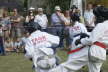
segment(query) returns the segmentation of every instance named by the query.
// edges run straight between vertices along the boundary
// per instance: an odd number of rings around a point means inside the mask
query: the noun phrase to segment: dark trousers
[[[71,37],[70,39],[69,31],[69,27],[65,27],[65,31],[64,32],[66,44],[66,48],[70,46],[72,41]]]
[[[64,27],[62,26],[55,26],[51,28],[47,28],[49,29],[47,31],[52,34],[60,37],[60,43],[58,47],[64,47],[64,40],[63,42],[64,37],[63,30],[64,32]]]
[[[6,54],[5,53],[3,42],[3,38],[1,37],[0,37],[0,54],[2,55]]]
[[[91,31],[95,28],[93,27],[92,27],[86,26],[88,32],[93,32]]]
[[[41,29],[41,31],[48,32],[47,29]]]

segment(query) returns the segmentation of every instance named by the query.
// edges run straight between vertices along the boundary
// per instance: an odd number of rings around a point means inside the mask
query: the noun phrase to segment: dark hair
[[[26,29],[30,34],[35,31],[37,30],[41,30],[41,27],[38,23],[34,22],[30,22],[30,24],[28,24]]]
[[[103,6],[99,6],[95,8],[94,7],[93,12],[96,18],[96,23],[100,23],[106,20],[108,20],[108,8],[106,8]]]
[[[74,4],[71,8],[73,11],[73,9],[77,9],[79,8],[75,5]]]
[[[73,13],[75,14],[72,14],[71,19],[73,22],[80,21],[80,17],[77,13]]]
[[[2,27],[1,23],[0,26],[1,27]]]

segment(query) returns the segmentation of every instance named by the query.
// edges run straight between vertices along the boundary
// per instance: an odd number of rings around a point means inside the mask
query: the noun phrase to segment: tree
[[[69,10],[70,6],[70,1],[72,0],[47,0],[47,3],[51,10],[52,11],[53,11],[55,6],[58,5],[60,6],[62,10]]]
[[[28,6],[28,0],[24,0],[24,1],[23,5],[24,3],[24,8],[26,8],[27,10]]]

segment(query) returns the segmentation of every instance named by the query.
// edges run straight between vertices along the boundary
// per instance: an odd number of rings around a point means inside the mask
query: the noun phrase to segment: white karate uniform
[[[106,21],[102,22],[104,23],[99,23],[94,29],[91,34],[90,38],[85,38],[81,39],[81,43],[84,45],[91,45],[90,49],[88,50],[88,54],[84,56],[78,58],[74,58],[70,61],[68,61],[62,64],[56,68],[51,70],[51,71],[48,72],[70,72],[68,71],[74,72],[78,69],[80,69],[80,68],[88,63],[89,68],[89,72],[100,72],[100,69],[103,63],[106,59],[106,49],[104,49],[108,47],[108,20]],[[98,42],[98,44],[95,43]],[[82,52],[81,54],[83,54]],[[63,70],[65,71],[62,71]]]
[[[49,71],[50,72],[74,72],[78,70],[89,63],[88,56],[88,54],[89,46],[86,46],[80,50],[73,53],[69,54],[68,60],[65,62],[61,64],[57,67]],[[77,21],[73,27],[71,27],[70,31],[70,35],[73,40],[72,42],[72,46],[71,50],[74,50],[80,47],[82,47],[82,45],[80,46],[79,47],[74,44],[75,40],[79,39],[80,37],[81,36],[77,34],[83,33],[87,33],[88,34],[86,27],[84,26],[85,25],[78,22]],[[74,36],[77,35],[79,36]]]
[[[71,40],[72,39],[73,39],[72,43],[71,47],[72,46],[71,50],[72,50],[76,49],[76,45],[74,44],[75,40],[79,39],[80,37],[81,36],[77,34],[84,33],[88,34],[86,27],[85,28],[84,24],[78,22],[77,21],[73,27],[70,27],[69,32]],[[82,50],[69,55],[69,60],[72,60],[70,59],[80,57],[86,55],[88,51],[88,46],[87,48],[83,48]],[[77,37],[77,35],[78,35],[78,36]]]
[[[91,68],[90,72],[100,72],[100,69],[103,63],[106,59],[106,49],[102,48],[102,47],[95,44],[93,43],[98,42],[102,43],[102,45],[104,45],[107,49],[108,45],[108,20],[106,21],[102,22],[104,23],[99,23],[95,28],[91,34],[90,38],[85,38],[81,40],[81,43],[84,45],[91,45],[89,52],[90,59],[92,63],[89,65],[90,70]]]
[[[29,36],[29,37],[25,47],[26,52],[25,56],[27,57],[25,58],[32,58],[33,60],[34,66],[35,64],[36,72],[41,72],[37,65],[37,60],[41,55],[42,57],[42,55],[39,50],[39,48],[46,48],[58,45],[59,43],[59,37],[57,36],[52,35],[45,32],[42,32],[38,30],[34,32]]]

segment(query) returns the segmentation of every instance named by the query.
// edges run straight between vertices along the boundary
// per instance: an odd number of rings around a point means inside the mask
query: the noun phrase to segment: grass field
[[[32,69],[32,63],[28,60],[25,59],[23,54],[22,53],[18,54],[14,53],[11,53],[6,56],[0,56],[0,72],[34,72]],[[62,58],[62,61],[65,61],[67,57],[67,55],[65,51],[59,51],[58,55]],[[104,64],[102,68],[103,70],[103,72],[108,72],[108,59]],[[83,72],[88,72],[87,69],[83,69]]]

